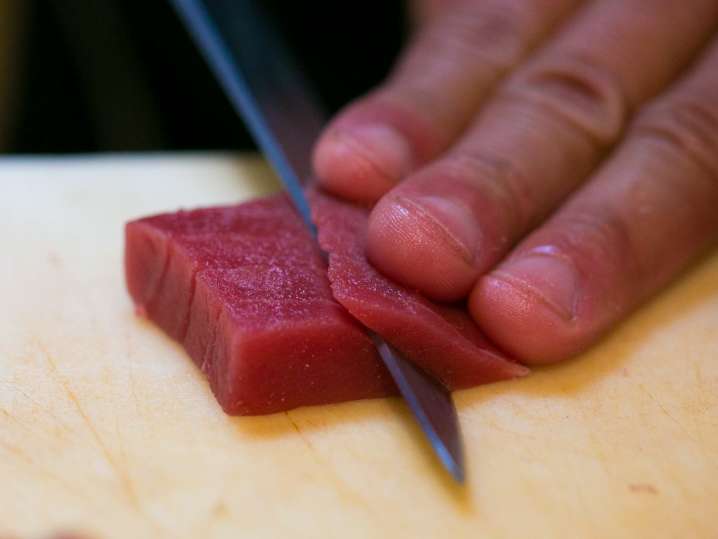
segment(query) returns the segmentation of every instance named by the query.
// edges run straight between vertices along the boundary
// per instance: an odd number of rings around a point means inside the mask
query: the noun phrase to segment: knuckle
[[[591,273],[597,281],[602,277],[598,268],[607,268],[610,273],[616,272],[626,277],[632,282],[638,282],[647,270],[638,255],[632,237],[629,224],[618,214],[605,208],[601,211],[592,210],[574,211],[560,219],[552,229],[555,238],[554,242],[560,251],[570,256],[578,266]],[[608,282],[615,282],[610,275],[604,275]]]
[[[617,78],[606,68],[584,56],[556,55],[549,58],[537,60],[534,64],[519,72],[506,83],[505,92],[508,96],[528,102],[549,116],[567,122],[587,136],[599,147],[609,146],[620,136],[626,120],[628,104],[623,90]]]
[[[686,159],[706,171],[718,188],[718,108],[713,102],[707,102],[699,97],[686,95],[679,97],[660,100],[644,108],[637,116],[632,127],[633,133],[636,137],[646,139],[659,144],[673,156]]]
[[[527,229],[536,219],[536,210],[538,206],[530,189],[530,185],[524,173],[513,159],[484,153],[456,152],[446,163],[448,176],[454,180],[471,186],[477,196],[482,198],[497,215],[505,230],[518,233]]]

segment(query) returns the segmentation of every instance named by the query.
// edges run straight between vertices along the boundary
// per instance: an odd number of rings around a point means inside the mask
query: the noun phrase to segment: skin
[[[718,1],[707,0],[425,0],[414,5],[415,34],[385,84],[351,104],[332,121],[315,147],[314,169],[325,188],[347,199],[373,205],[368,232],[368,255],[373,264],[389,276],[439,301],[467,300],[470,312],[485,332],[502,347],[530,365],[556,362],[581,352],[718,242]]]

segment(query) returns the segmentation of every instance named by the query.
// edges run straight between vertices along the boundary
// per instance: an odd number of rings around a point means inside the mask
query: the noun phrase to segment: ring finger
[[[668,92],[638,114],[624,142],[613,157],[545,224],[526,238],[496,270],[482,279],[472,293],[470,304],[474,316],[496,341],[525,361],[543,363],[562,359],[582,350],[648,296],[656,292],[707,248],[718,242],[718,39],[696,68]]]

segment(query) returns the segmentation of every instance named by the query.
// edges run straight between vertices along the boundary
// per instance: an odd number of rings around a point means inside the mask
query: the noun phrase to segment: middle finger
[[[533,227],[585,178],[606,150],[618,139],[630,111],[668,84],[699,49],[718,23],[718,3],[713,0],[658,0],[648,3],[643,0],[605,0],[588,5],[539,53],[510,77],[480,114],[480,118],[442,159],[417,172],[385,196],[373,211],[369,224],[368,253],[373,262],[389,275],[437,299],[450,300],[465,297],[479,275],[495,264],[521,236]]]

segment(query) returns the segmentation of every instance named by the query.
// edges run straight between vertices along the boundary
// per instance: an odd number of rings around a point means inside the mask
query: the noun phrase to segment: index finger
[[[418,166],[444,151],[469,122],[475,111],[501,77],[514,66],[560,21],[582,0],[457,0],[447,4],[439,15],[418,32],[387,81],[368,96],[351,105],[330,124],[315,148],[314,165],[318,178],[327,189],[341,196],[363,202],[373,202]]]

